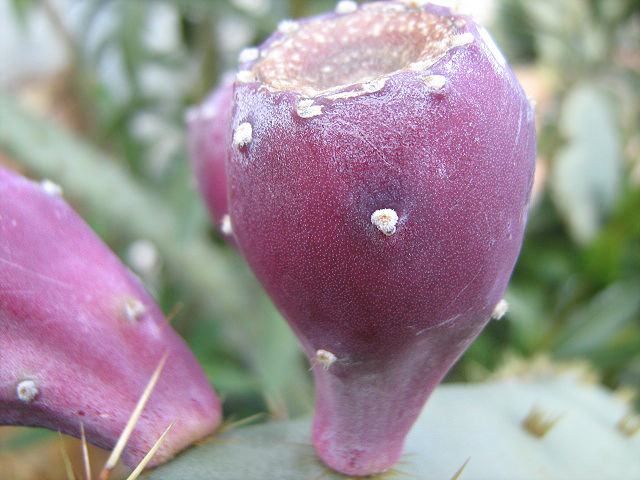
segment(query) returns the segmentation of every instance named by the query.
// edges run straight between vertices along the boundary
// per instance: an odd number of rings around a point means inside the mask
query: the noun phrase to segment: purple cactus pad
[[[78,436],[83,423],[88,442],[107,449],[113,448],[164,353],[169,355],[158,381],[122,455],[123,462],[131,466],[137,465],[173,420],[178,420],[148,466],[162,463],[190,444],[213,432],[221,418],[220,405],[204,373],[185,343],[171,328],[147,291],[75,212],[58,195],[50,183],[38,184],[0,167],[0,425],[19,425],[43,427]]]

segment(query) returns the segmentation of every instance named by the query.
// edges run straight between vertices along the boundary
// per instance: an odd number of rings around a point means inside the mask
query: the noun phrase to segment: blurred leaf
[[[11,4],[18,20],[24,27],[26,22],[27,17],[34,7],[38,2],[38,0],[12,0]]]
[[[540,0],[536,2],[523,1],[522,6],[535,26],[538,33],[543,32],[560,32],[567,28],[566,22],[570,14],[576,10],[577,3],[581,0],[565,0],[564,5],[560,5],[556,2],[548,0]]]
[[[640,352],[640,342],[636,347],[636,352],[628,363],[622,370],[619,376],[620,383],[624,385],[630,386],[636,390],[636,392],[640,393]],[[640,410],[640,395],[636,395],[636,407]]]
[[[523,0],[505,0],[498,3],[497,12],[500,27],[496,32],[496,40],[501,49],[510,60],[523,61],[534,59],[536,55],[533,26],[523,4]]]
[[[259,356],[264,362],[256,367],[262,383],[263,393],[268,396],[277,398],[283,395],[288,399],[287,406],[290,414],[296,415],[306,411],[313,402],[311,375],[309,371],[309,365],[305,358],[301,347],[290,328],[275,307],[270,301],[265,301],[264,311],[266,321],[255,329],[256,337],[251,339],[255,349],[260,352]]]
[[[601,18],[607,22],[615,26],[622,22],[631,15],[634,9],[640,9],[640,0],[590,0],[590,2],[593,6],[595,15]]]
[[[255,379],[249,375],[247,369],[223,359],[217,358],[217,361],[203,362],[201,364],[207,376],[211,379],[216,392],[223,396],[230,395],[246,394],[249,392],[255,391],[257,386]]]
[[[557,336],[558,345],[557,350],[558,354],[565,356],[589,355],[605,346],[619,330],[629,323],[637,319],[640,312],[640,290],[639,286],[635,283],[617,283],[608,287],[597,295],[589,302],[575,311],[568,319],[565,328]]]
[[[0,439],[0,451],[5,450],[18,450],[37,442],[48,440],[52,438],[56,435],[54,431],[38,428],[31,428],[27,429],[17,428],[14,427],[13,435]]]
[[[588,243],[598,232],[602,222],[614,206],[620,192],[621,180],[621,143],[616,108],[611,98],[598,86],[585,82],[573,88],[568,94],[561,109],[559,121],[559,129],[569,142],[557,152],[551,175],[551,186],[555,202],[573,237],[579,243]]]
[[[621,278],[635,278],[639,286],[640,283],[640,187],[626,192],[618,209],[606,226],[585,252],[585,269],[590,278],[598,284],[603,285],[614,282]]]
[[[536,50],[542,63],[554,67],[560,75],[569,80],[574,81],[596,71],[602,66],[610,63],[616,40],[612,32],[618,24],[616,22],[623,13],[622,9],[626,0],[610,0],[611,5],[600,5],[598,1],[590,0],[567,0],[560,2],[553,0],[539,0],[535,2],[522,2],[526,11],[534,33]],[[600,14],[603,9],[608,15]]]
[[[540,347],[550,328],[550,319],[548,313],[544,310],[546,293],[538,282],[525,284],[511,284],[505,297],[509,305],[509,309],[504,320],[511,326],[512,333],[511,344],[525,354],[533,354]]]

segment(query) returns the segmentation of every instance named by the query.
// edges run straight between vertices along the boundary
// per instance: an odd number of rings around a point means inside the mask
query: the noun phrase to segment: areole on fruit
[[[313,367],[317,395],[312,437],[319,457],[335,470],[351,475],[368,475],[388,470],[400,457],[404,437],[434,388],[490,318],[503,313],[502,299],[521,245],[534,169],[535,139],[533,112],[519,84],[483,28],[445,8],[418,2],[377,2],[360,5],[342,1],[334,12],[315,18],[282,22],[276,33],[244,59],[235,82],[229,132],[227,172],[229,211],[238,245],[256,275],[299,337]],[[244,133],[251,126],[250,142]]]

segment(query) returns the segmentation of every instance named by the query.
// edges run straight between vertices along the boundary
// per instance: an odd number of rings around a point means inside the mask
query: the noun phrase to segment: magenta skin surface
[[[169,357],[122,457],[127,465],[135,467],[175,418],[177,422],[149,466],[162,463],[193,442],[213,432],[221,418],[220,404],[200,366],[184,342],[171,328],[149,294],[119,260],[63,199],[47,194],[40,185],[7,170],[0,169],[0,425],[20,425],[44,427],[76,436],[80,436],[80,423],[84,425],[88,442],[109,449],[113,447],[153,373],[165,353]],[[36,396],[19,398],[17,387],[26,381],[32,381],[37,387]],[[138,306],[138,314],[127,315],[126,303]]]
[[[233,243],[233,239],[223,232],[221,228],[224,216],[228,213],[226,170],[226,158],[228,153],[229,119],[231,105],[233,97],[233,77],[226,77],[221,82],[219,86],[197,107],[190,110],[187,119],[189,151],[192,169],[199,190],[205,203],[209,210],[211,218],[217,230]]]
[[[302,119],[296,106],[307,95],[295,90],[266,87],[260,75],[235,82],[231,127],[235,133],[241,124],[251,124],[251,141],[231,143],[227,169],[231,220],[239,247],[257,277],[298,336],[314,368],[316,392],[313,439],[319,457],[332,468],[347,475],[370,475],[388,470],[400,458],[404,438],[434,388],[482,329],[502,298],[520,249],[527,215],[536,154],[533,111],[514,74],[472,20],[426,4],[424,9],[445,18],[464,42],[450,47],[431,65],[383,73],[383,87],[361,95],[328,98],[336,93],[355,92],[362,86],[346,81],[343,87],[310,95],[321,111]],[[387,236],[372,223],[371,214],[379,209],[393,209],[399,215],[395,233]],[[324,368],[315,358],[318,350],[331,352],[337,360]],[[283,42],[287,32],[274,34],[260,49],[264,58],[269,47]],[[298,24],[302,30],[311,22],[333,22],[339,15],[330,14]],[[309,43],[311,54],[337,56],[335,51]],[[379,2],[380,9],[413,8],[397,2]],[[260,59],[243,65],[241,70],[258,72]],[[376,3],[363,7],[375,13]],[[319,66],[312,57],[305,65]]]

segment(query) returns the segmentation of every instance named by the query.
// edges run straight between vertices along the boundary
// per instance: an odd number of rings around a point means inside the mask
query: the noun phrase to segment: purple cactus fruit
[[[191,165],[198,188],[209,210],[211,218],[217,230],[234,244],[228,213],[226,170],[226,158],[228,153],[227,142],[233,91],[233,76],[225,76],[218,87],[201,105],[191,108],[186,115]]]
[[[469,18],[429,4],[409,1],[368,3],[340,2],[334,12],[312,19],[282,22],[277,32],[245,59],[235,83],[230,152],[227,167],[231,221],[240,249],[269,295],[294,329],[314,367],[317,395],[312,437],[321,460],[337,471],[351,475],[367,475],[388,470],[400,457],[404,438],[435,386],[491,318],[504,312],[503,296],[521,246],[534,170],[535,138],[533,111],[517,80],[486,31]]]
[[[193,442],[211,433],[218,426],[221,416],[220,405],[204,373],[184,342],[171,328],[152,298],[137,280],[74,211],[59,196],[49,182],[41,185],[0,168],[0,425],[40,426],[78,436],[83,423],[88,442],[104,448],[112,448],[163,355],[168,352],[168,359],[122,457],[126,464],[133,465],[139,462],[172,421],[177,421],[152,461],[151,466],[161,463]]]

